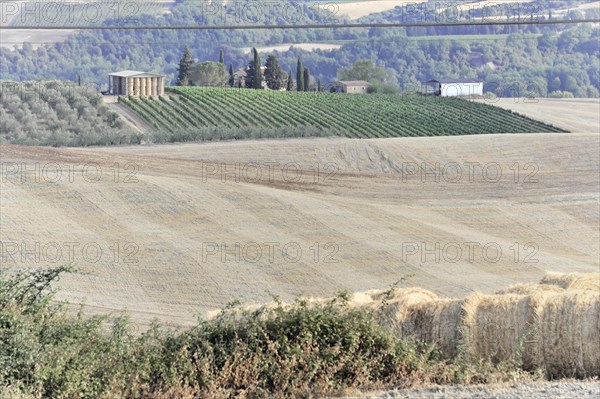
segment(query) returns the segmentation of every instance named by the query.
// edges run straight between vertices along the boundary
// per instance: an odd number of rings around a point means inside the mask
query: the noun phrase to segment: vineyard
[[[171,133],[202,128],[220,128],[237,129],[258,128],[272,130],[288,128],[303,128],[354,138],[377,138],[407,136],[426,136],[509,133],[560,132],[564,130],[526,117],[511,111],[488,105],[455,98],[443,98],[378,94],[366,95],[347,95],[327,93],[298,93],[198,87],[167,87],[168,95],[157,98],[120,97],[119,101],[128,106],[150,123],[157,131]]]

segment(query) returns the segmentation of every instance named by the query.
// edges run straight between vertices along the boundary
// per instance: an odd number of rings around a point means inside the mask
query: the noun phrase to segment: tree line
[[[199,86],[244,88],[261,90],[265,88],[272,90],[299,91],[323,91],[323,86],[320,79],[315,79],[311,76],[309,68],[303,66],[301,59],[298,56],[296,68],[296,78],[294,79],[291,68],[288,73],[281,67],[277,58],[273,54],[268,55],[264,67],[263,67],[259,52],[256,48],[252,48],[252,58],[245,69],[241,69],[237,79],[233,64],[229,64],[228,71],[225,66],[225,56],[224,51],[220,50],[218,62],[206,61],[196,64],[189,47],[185,46],[183,54],[178,63],[176,86]]]
[[[597,61],[600,56],[598,28],[590,26],[567,27],[559,25],[547,26],[519,26],[413,27],[408,29],[356,28],[278,30],[203,30],[199,31],[131,30],[111,30],[83,31],[68,37],[65,41],[34,47],[27,43],[20,48],[0,48],[0,78],[16,80],[74,80],[79,75],[83,84],[94,82],[106,86],[106,75],[119,70],[130,69],[165,73],[169,85],[176,83],[178,75],[177,66],[182,53],[178,43],[188,43],[191,52],[201,59],[218,60],[219,52],[223,51],[227,65],[247,65],[247,57],[238,49],[252,42],[256,47],[286,43],[340,43],[341,48],[330,51],[306,51],[296,48],[276,54],[279,65],[285,71],[292,71],[293,87],[298,86],[297,61],[300,56],[304,68],[309,68],[311,85],[316,86],[316,81],[330,82],[339,76],[339,68],[350,68],[359,60],[370,60],[378,67],[394,71],[397,85],[413,84],[435,78],[474,78],[487,82],[498,82],[511,94],[516,86],[529,87],[541,97],[561,91],[580,97],[599,96],[600,84]],[[174,4],[171,14],[133,16],[131,24],[150,26],[154,25],[219,24],[215,17],[202,12],[195,2],[185,1]],[[554,11],[582,3],[569,0],[540,2],[549,19],[566,18],[599,17],[599,10],[573,11],[563,16]],[[401,20],[402,7],[372,15],[357,22],[391,22]],[[308,8],[301,13],[299,24],[319,23],[318,17]],[[208,69],[219,83],[225,73],[214,67]],[[116,21],[106,21],[105,25],[116,25]],[[260,20],[257,24],[269,22]]]

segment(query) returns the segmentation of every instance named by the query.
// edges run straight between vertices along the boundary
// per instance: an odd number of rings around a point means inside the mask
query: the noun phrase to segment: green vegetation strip
[[[231,305],[213,320],[200,322],[196,327],[182,331],[167,330],[155,324],[145,332],[136,331],[126,317],[89,317],[83,313],[73,315],[55,301],[51,288],[62,273],[71,269],[62,267],[48,270],[27,271],[9,276],[0,271],[0,398],[51,399],[67,398],[90,399],[138,398],[151,399],[184,398],[295,398],[342,394],[349,389],[370,389],[412,386],[423,383],[483,383],[529,379],[534,375],[522,371],[520,364],[507,363],[495,364],[484,359],[474,359],[465,354],[447,360],[433,347],[417,342],[399,340],[368,311],[353,309],[348,305],[349,295],[343,294],[321,305],[310,305],[300,300],[288,307],[281,305],[245,312]]]

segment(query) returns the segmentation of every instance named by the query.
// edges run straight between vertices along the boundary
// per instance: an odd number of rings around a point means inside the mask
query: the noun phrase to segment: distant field
[[[174,87],[166,89],[170,95],[159,98],[120,97],[120,102],[135,111],[159,132],[171,132],[207,127],[245,128],[252,127],[271,129],[309,127],[352,138],[377,138],[407,136],[424,136],[507,133],[559,132],[563,130],[500,108],[455,98],[445,98],[373,94],[369,95],[357,95],[322,93],[296,93],[234,89],[189,87],[183,88]]]
[[[257,47],[255,48],[261,53],[266,53],[276,51],[288,51],[292,47],[308,51],[321,50],[327,51],[337,49],[342,45],[326,42],[312,42],[310,43],[291,43],[272,45],[271,46]],[[248,47],[239,49],[246,54],[252,51],[252,47]]]
[[[425,2],[428,0],[364,0],[362,1],[352,1],[334,2],[336,1],[327,2],[322,7],[331,13],[331,15],[340,17],[346,15],[352,19],[356,19],[374,13],[378,13],[392,9],[398,6],[405,6],[409,4],[416,4]]]
[[[543,121],[573,132],[581,133],[585,132],[590,133],[600,133],[600,99],[595,98],[587,99],[583,98],[569,99],[557,99],[539,98],[535,99],[513,98],[500,98],[486,102],[496,106],[511,110],[535,119],[543,120]]]
[[[65,29],[37,30],[3,30],[0,46],[7,48],[20,47],[25,43],[29,43],[35,48],[45,44],[61,42],[71,35],[76,34],[78,30],[68,29],[69,26],[94,25],[100,25],[105,19],[115,18],[124,22],[130,17],[138,16],[143,14],[158,15],[169,11],[175,0],[146,0],[130,2],[124,2],[89,0],[77,0],[65,2],[47,2],[47,5],[39,1],[27,0],[4,2],[1,6],[0,26],[44,26],[65,27]],[[29,4],[29,9],[24,5]]]

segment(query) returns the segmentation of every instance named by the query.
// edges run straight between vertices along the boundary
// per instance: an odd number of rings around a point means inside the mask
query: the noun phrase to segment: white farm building
[[[438,96],[445,97],[464,97],[483,96],[483,82],[481,81],[464,79],[441,79],[439,80],[431,80],[427,82],[427,86],[431,88],[433,91],[428,90],[428,93]]]
[[[127,70],[109,74],[109,94],[113,95],[150,96],[157,96],[164,95],[165,75],[161,74]]]

